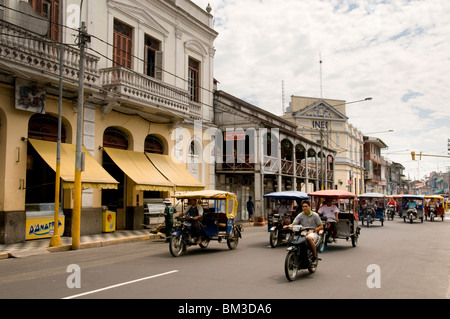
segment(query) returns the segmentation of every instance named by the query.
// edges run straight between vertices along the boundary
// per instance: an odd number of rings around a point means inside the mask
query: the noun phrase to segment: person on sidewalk
[[[164,210],[165,226],[166,239],[165,242],[169,242],[170,240],[171,235],[173,227],[173,216],[176,211],[175,207],[172,204],[169,198],[165,198],[163,202],[166,206]]]
[[[254,208],[254,204],[252,200],[252,196],[249,196],[249,200],[247,202],[247,211],[249,215],[249,221],[253,221]]]

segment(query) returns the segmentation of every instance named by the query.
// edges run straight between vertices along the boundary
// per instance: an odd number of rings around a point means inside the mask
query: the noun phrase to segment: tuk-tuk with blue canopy
[[[301,207],[301,201],[308,199],[310,198],[306,193],[299,191],[281,191],[279,192],[274,192],[263,195],[263,197],[272,200],[269,204],[268,223],[268,231],[270,234],[269,241],[272,248],[276,247],[281,242],[289,243],[292,231],[288,228],[284,229],[283,226],[291,223],[295,217],[297,213],[293,208],[295,204]]]
[[[384,225],[385,209],[385,203],[386,197],[384,194],[376,193],[365,193],[358,195],[359,199],[359,216],[363,226],[365,223],[368,228],[374,221],[379,220],[382,226]]]
[[[423,195],[402,195],[402,202],[401,213],[405,223],[408,221],[412,224],[416,220],[420,220],[423,224],[424,216],[425,199]]]

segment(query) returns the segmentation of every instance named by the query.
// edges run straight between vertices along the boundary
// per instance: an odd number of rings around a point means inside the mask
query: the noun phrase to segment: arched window
[[[127,150],[128,148],[128,140],[126,136],[123,132],[118,129],[111,127],[110,127],[105,130],[103,138],[103,146],[113,148]]]
[[[58,118],[48,115],[40,114],[36,114],[31,117],[29,121],[28,132],[28,137],[30,138],[42,140],[51,141],[57,142],[58,136]],[[64,126],[62,126],[61,133],[61,140],[63,143],[65,142],[66,134]]]
[[[155,136],[151,135],[148,135],[146,138],[144,147],[144,151],[150,153],[162,154],[164,153],[164,149],[163,144],[159,138]]]

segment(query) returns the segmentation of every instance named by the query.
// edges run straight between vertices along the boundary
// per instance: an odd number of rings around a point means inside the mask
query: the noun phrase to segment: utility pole
[[[82,145],[83,127],[84,91],[84,81],[85,59],[85,49],[86,43],[90,41],[90,39],[86,32],[85,22],[82,22],[79,31],[79,43],[80,51],[79,74],[79,79],[77,111],[77,125],[76,148],[75,174],[74,189],[74,200],[72,226],[72,249],[75,250],[79,249],[80,241],[81,204],[82,194],[81,175],[83,166]]]

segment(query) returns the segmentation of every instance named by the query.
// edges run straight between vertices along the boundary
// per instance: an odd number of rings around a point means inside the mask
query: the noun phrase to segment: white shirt
[[[327,221],[334,222],[335,222],[335,213],[339,213],[339,209],[334,205],[329,206],[325,205],[318,210],[319,215],[322,215],[327,218]]]

